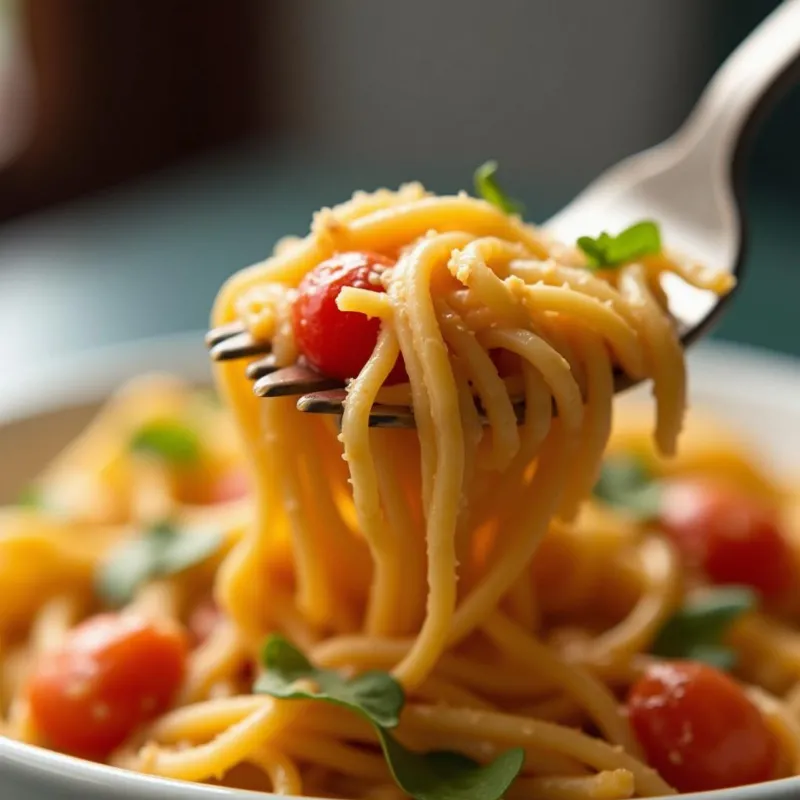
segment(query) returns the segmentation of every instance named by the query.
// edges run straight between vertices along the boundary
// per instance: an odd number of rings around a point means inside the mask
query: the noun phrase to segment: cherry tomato
[[[682,480],[668,483],[664,489],[660,519],[661,526],[674,540],[689,562],[702,569],[710,581],[719,584],[737,584],[751,586],[767,598],[779,597],[792,587],[795,578],[793,555],[789,544],[780,530],[774,512],[759,501],[723,486],[698,480]]]
[[[231,502],[245,497],[250,492],[250,480],[245,470],[236,468],[230,470],[217,479],[212,489],[212,493],[211,502],[215,504]]]
[[[393,266],[392,260],[378,254],[365,252],[345,252],[337,255],[320,264],[308,273],[298,287],[298,294],[293,307],[293,329],[298,348],[310,365],[325,375],[342,380],[357,376],[373,352],[379,334],[380,320],[359,313],[340,311],[335,302],[342,288],[353,287],[378,292],[386,291],[379,279],[382,271]],[[401,359],[399,359],[385,383],[397,383],[408,379]]]
[[[187,627],[195,645],[199,645],[206,641],[211,635],[219,623],[222,617],[222,613],[212,597],[208,598],[198,603],[193,609],[189,615],[187,623]]]
[[[778,747],[760,712],[731,678],[714,668],[695,662],[663,662],[650,667],[629,692],[627,706],[631,725],[650,763],[672,786],[683,792],[712,790],[763,782],[773,777],[778,757]]]
[[[138,726],[168,709],[182,681],[186,669],[187,647],[184,635],[180,630],[131,615],[103,614],[88,619],[69,633],[61,648],[43,656],[32,675],[27,686],[32,715],[36,726],[54,748],[79,756],[102,759],[122,743]]]

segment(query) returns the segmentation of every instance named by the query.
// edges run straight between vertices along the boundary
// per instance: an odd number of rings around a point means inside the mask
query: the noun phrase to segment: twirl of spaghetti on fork
[[[522,220],[488,169],[477,184],[483,197],[431,195],[418,184],[364,194],[315,215],[308,237],[279,242],[272,257],[231,277],[217,296],[213,325],[241,321],[256,339],[269,341],[278,365],[303,363],[348,386],[342,419],[299,413],[295,398],[257,399],[240,360],[216,365],[216,381],[230,413],[168,378],[150,378],[124,390],[76,444],[40,478],[26,506],[5,510],[0,548],[2,683],[6,734],[43,746],[168,777],[306,796],[583,800],[657,796],[766,781],[800,771],[800,660],[797,498],[765,476],[731,435],[706,420],[690,424],[685,450],[675,456],[686,404],[685,358],[667,311],[662,279],[668,274],[717,295],[731,290],[732,278],[685,262],[662,247],[657,224],[646,220],[620,233],[559,244]],[[615,371],[652,382],[655,406],[653,445],[640,418],[621,420],[610,444]],[[369,415],[374,403],[412,406],[416,429],[370,428]]]

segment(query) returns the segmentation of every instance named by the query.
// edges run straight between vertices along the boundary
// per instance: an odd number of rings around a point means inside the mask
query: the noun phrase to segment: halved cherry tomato
[[[88,619],[69,633],[63,645],[55,652],[44,655],[29,680],[27,688],[32,715],[36,726],[54,748],[83,757],[101,759],[121,744],[138,726],[161,713],[169,707],[184,677],[187,657],[187,643],[181,630],[132,615],[103,614]]]
[[[724,486],[701,480],[677,480],[667,484],[663,490],[660,522],[664,530],[671,536],[690,563],[702,569],[710,581],[719,584],[737,584],[751,586],[767,598],[778,598],[791,588],[795,580],[793,555],[789,544],[779,528],[775,513],[760,501]]]
[[[666,662],[652,665],[640,680],[632,686],[626,703],[633,731],[644,749],[649,763],[674,787],[683,792],[712,790],[762,782],[773,778],[778,756],[778,747],[760,712],[731,678],[714,668],[695,662]]]
[[[380,254],[365,252],[346,252],[337,255],[320,264],[308,273],[300,283],[293,309],[293,329],[298,348],[310,365],[325,375],[342,380],[357,376],[373,352],[379,334],[380,320],[358,313],[340,311],[335,302],[342,288],[353,287],[383,293],[385,289],[380,280],[380,274],[395,263]],[[395,383],[408,380],[400,357],[385,383]]]

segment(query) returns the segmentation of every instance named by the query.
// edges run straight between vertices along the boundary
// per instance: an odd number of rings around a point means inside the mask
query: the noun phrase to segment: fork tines
[[[297,409],[303,412],[317,414],[342,415],[347,394],[343,388],[323,391],[317,391],[300,397],[297,402]],[[410,407],[375,403],[372,407],[370,414],[369,423],[371,427],[396,428],[413,428],[415,424],[413,411]]]
[[[224,361],[244,358],[258,355],[263,357],[248,364],[246,368],[246,377],[254,383],[253,392],[260,397],[267,398],[297,396],[297,407],[301,412],[341,416],[344,412],[344,406],[347,396],[342,381],[326,377],[309,367],[299,364],[281,367],[277,364],[269,342],[256,341],[241,323],[234,323],[211,330],[205,338],[213,361]],[[385,428],[415,428],[413,409],[409,406],[375,403],[370,412],[370,426]],[[524,420],[525,409],[523,400],[515,400],[514,409],[519,423]],[[478,407],[480,418],[485,425],[487,418],[482,408]]]
[[[269,353],[272,345],[268,342],[255,340],[249,332],[240,324],[221,326],[210,331],[206,338],[206,342],[210,352],[211,358],[215,361],[229,361]]]
[[[205,343],[209,349],[226,339],[245,331],[245,327],[241,322],[238,321],[219,326],[207,332],[205,336]]]
[[[254,391],[259,397],[273,397],[297,395],[343,387],[341,381],[328,378],[305,366],[297,364],[286,367],[280,367],[271,353],[271,344],[266,341],[256,341],[242,323],[237,322],[215,328],[207,334],[206,341],[212,360],[223,361],[240,359],[258,355],[263,357],[247,365],[246,370],[247,378],[255,382]]]
[[[252,362],[248,364],[245,370],[246,377],[251,381],[255,381],[280,369],[273,354],[270,354],[263,358]]]
[[[336,379],[327,378],[311,368],[298,364],[294,364],[274,371],[258,379],[254,386],[254,393],[260,397],[273,397],[303,395],[342,387],[342,382]]]
[[[344,413],[344,405],[347,395],[345,390],[340,388],[331,390],[314,392],[300,397],[297,402],[298,410],[309,413],[340,415]],[[415,428],[413,410],[410,406],[392,405],[376,403],[372,406],[369,423],[371,427],[396,428]],[[515,414],[519,423],[524,422],[525,410],[525,404],[523,399],[518,399],[513,402]],[[479,416],[483,425],[488,424],[488,419],[482,408],[478,407]]]

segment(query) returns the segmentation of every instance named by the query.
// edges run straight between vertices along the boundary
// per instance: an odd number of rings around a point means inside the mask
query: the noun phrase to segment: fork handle
[[[687,155],[701,161],[733,164],[734,177],[739,178],[744,164],[743,151],[762,116],[785,90],[800,78],[800,0],[786,0],[765,19],[735,50],[717,71],[676,138]]]

